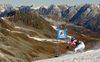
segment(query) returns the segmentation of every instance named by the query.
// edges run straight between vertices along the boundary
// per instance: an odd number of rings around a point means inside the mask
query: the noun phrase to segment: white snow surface
[[[95,49],[97,50],[91,50],[81,53],[68,54],[64,55],[54,58],[47,59],[35,61],[33,62],[100,62],[100,49]]]

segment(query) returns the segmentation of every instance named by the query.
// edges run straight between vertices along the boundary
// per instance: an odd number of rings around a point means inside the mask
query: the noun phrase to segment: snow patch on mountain
[[[0,18],[4,20],[4,17],[2,17]]]
[[[7,29],[6,30],[11,32],[14,33],[23,33],[19,31],[14,31]]]
[[[1,7],[1,12],[4,12],[6,10],[2,8]]]
[[[28,37],[35,40],[44,42],[49,41],[50,42],[57,43],[57,39],[46,39],[42,38],[32,37],[28,35],[27,34]],[[59,39],[58,41],[62,43],[67,41],[61,40]]]
[[[57,27],[58,26],[51,26],[56,30],[58,30]]]
[[[99,5],[98,5],[95,6],[98,8],[100,7]]]

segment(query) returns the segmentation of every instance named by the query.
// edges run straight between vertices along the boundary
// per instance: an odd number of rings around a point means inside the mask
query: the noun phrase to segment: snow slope
[[[56,58],[47,59],[43,60],[35,61],[33,62],[100,62],[100,49],[95,49],[97,50],[91,50],[81,53],[72,54],[68,54],[61,56],[60,56]]]

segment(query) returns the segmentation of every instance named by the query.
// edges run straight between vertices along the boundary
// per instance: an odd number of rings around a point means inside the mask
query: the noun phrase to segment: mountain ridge
[[[21,11],[33,13],[35,10],[38,14],[47,16],[48,15],[54,15],[55,16],[64,18],[68,19],[68,20],[76,25],[85,27],[86,28],[91,30],[100,34],[100,26],[99,28],[100,23],[98,23],[99,21],[98,17],[100,13],[100,4],[84,4],[72,6],[66,5],[55,5],[53,4],[49,6],[42,6],[38,7],[34,5],[29,6],[25,6],[17,7],[16,8],[11,5],[8,4],[9,6],[7,8],[11,8],[7,10],[5,9],[6,8],[2,9],[0,11],[1,11],[0,17],[4,17],[8,13],[11,11],[16,10],[20,10]],[[6,4],[2,5],[1,4],[1,8],[3,8],[3,5],[5,7],[8,5]]]

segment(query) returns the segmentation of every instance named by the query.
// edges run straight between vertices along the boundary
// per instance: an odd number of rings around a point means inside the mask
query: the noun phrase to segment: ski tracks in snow
[[[36,61],[33,62],[100,62],[100,49],[96,49],[98,50],[90,50],[82,53],[68,54],[61,56],[60,56],[56,58],[47,59]]]

